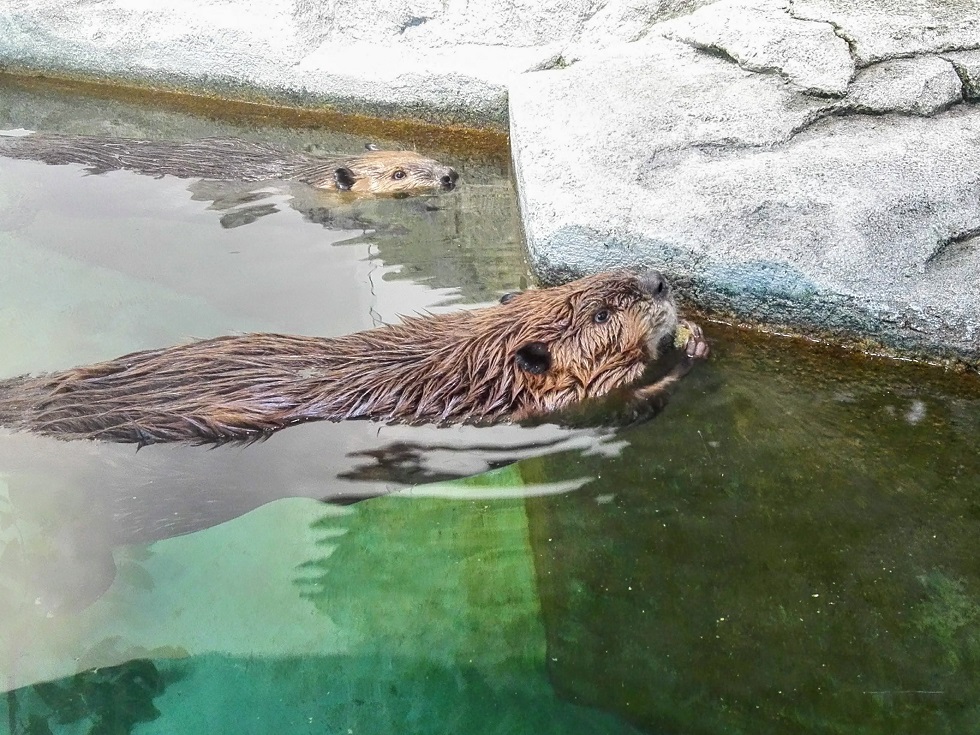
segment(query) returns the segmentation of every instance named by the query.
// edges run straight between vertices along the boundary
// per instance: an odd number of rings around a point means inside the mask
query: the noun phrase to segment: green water
[[[646,425],[618,431],[381,427],[364,422],[302,425],[251,447],[123,447],[0,434],[0,732],[23,733],[741,733],[966,733],[980,730],[980,564],[976,541],[980,515],[980,380],[818,349],[708,324],[713,357],[682,382],[664,413]],[[486,301],[528,283],[505,151],[469,157],[420,137],[372,142],[417,148],[460,169],[463,186],[447,196],[343,204],[302,191],[147,178],[120,171],[92,177],[79,168],[0,159],[0,375],[52,369],[197,337],[254,329],[330,335],[362,329],[413,311]],[[358,150],[361,134],[209,119],[163,109],[0,83],[0,129],[23,127],[57,132],[179,138],[229,134],[324,150]]]

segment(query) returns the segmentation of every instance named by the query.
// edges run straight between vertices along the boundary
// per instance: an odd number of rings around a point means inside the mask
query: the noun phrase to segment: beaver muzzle
[[[638,278],[640,286],[643,290],[653,298],[658,299],[668,298],[670,295],[670,286],[666,279],[660,271],[649,269],[638,274]]]
[[[440,184],[443,191],[451,191],[454,189],[459,178],[459,174],[455,170],[450,167],[447,167],[446,172],[440,179]]]
[[[649,297],[648,306],[648,320],[650,331],[647,341],[647,346],[651,356],[657,356],[663,353],[673,339],[678,325],[677,311],[670,284],[661,272],[653,269],[647,269],[637,274],[637,282],[643,293]]]

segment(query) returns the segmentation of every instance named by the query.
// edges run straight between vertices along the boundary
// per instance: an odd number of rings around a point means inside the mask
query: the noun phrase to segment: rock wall
[[[503,128],[507,125],[507,87],[516,74],[566,64],[564,55],[581,56],[583,52],[641,37],[656,18],[701,4],[705,0],[487,0],[165,0],[154,4],[114,0],[3,0],[0,4],[0,69],[37,71],[118,81],[240,98],[260,98],[306,106],[328,104],[343,111]]]
[[[511,134],[522,212],[533,265],[546,281],[636,261],[660,264],[696,304],[793,330],[848,340],[869,337],[899,352],[980,363],[980,110],[970,102],[980,93],[980,7],[979,3],[787,2],[780,0],[725,0],[654,26],[642,40],[609,48],[563,70],[523,75],[511,87]]]

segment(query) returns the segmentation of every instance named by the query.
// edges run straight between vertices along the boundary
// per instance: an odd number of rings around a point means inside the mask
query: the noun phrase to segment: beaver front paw
[[[685,357],[691,360],[704,360],[710,355],[710,346],[704,336],[702,328],[696,323],[686,320],[680,323],[675,334],[674,345],[679,349],[683,347]]]

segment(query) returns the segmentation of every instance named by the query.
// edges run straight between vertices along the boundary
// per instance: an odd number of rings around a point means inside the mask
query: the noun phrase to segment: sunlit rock
[[[848,40],[859,66],[864,66],[885,59],[961,49],[977,48],[980,43],[980,0],[916,0],[909,2],[898,0],[793,0],[793,13],[797,18],[824,21],[833,24],[840,36]]]
[[[952,63],[963,84],[963,94],[967,99],[974,100],[980,98],[980,50],[956,52],[942,55],[945,59]]]
[[[848,91],[848,103],[859,111],[878,113],[893,112],[922,115],[931,115],[962,101],[962,82],[951,63],[934,55],[920,58],[900,59],[879,63],[861,71]]]
[[[778,73],[805,91],[828,95],[843,95],[854,72],[854,63],[846,42],[836,34],[829,23],[795,19],[791,14],[789,0],[723,0],[667,24],[668,36],[706,50],[728,55],[744,68],[754,71]]]

